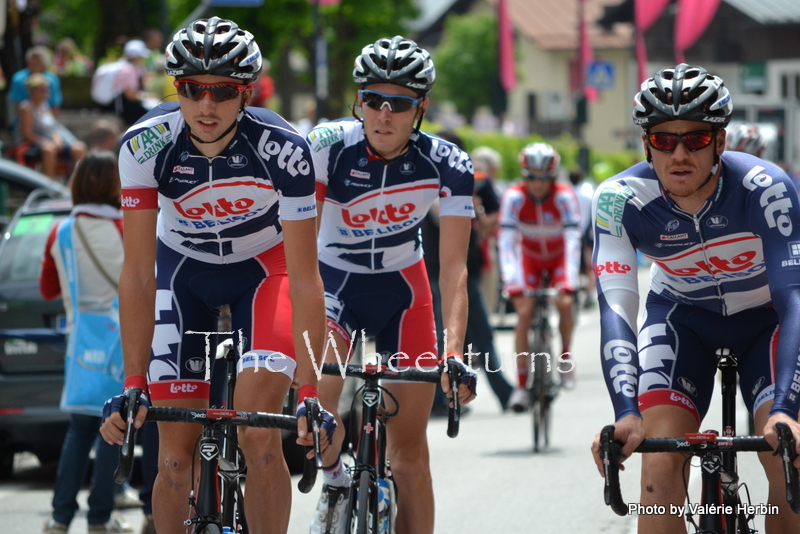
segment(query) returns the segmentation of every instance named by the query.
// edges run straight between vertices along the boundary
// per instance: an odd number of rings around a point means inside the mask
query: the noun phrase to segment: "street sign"
[[[588,69],[587,78],[588,85],[592,86],[599,90],[608,90],[613,89],[615,80],[614,64],[610,62],[600,61],[595,61],[590,64]]]

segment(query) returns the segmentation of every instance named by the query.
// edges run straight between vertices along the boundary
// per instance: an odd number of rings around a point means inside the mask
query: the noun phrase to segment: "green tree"
[[[497,19],[493,16],[462,15],[449,17],[445,24],[444,37],[434,56],[437,72],[436,97],[453,102],[459,113],[470,119],[479,107],[493,105],[493,97],[497,91],[497,70],[498,60]]]

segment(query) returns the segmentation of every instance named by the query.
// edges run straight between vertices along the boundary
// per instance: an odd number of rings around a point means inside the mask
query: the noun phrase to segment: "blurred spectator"
[[[117,297],[117,285],[111,283],[119,278],[123,257],[122,234],[122,215],[120,211],[120,183],[115,154],[105,151],[92,151],[78,165],[70,183],[74,205],[71,215],[53,229],[46,244],[40,277],[40,291],[47,300],[63,296],[69,324],[74,327],[69,335],[81,335],[79,315],[85,310],[99,311],[110,310]],[[134,529],[114,513],[114,473],[118,458],[118,446],[107,445],[99,436],[101,405],[93,412],[70,412],[70,424],[64,442],[57,470],[52,503],[53,511],[44,526],[44,534],[66,534],[78,508],[77,496],[87,475],[91,450],[95,449],[94,464],[87,517],[89,533],[115,533],[130,532]],[[59,232],[68,221],[71,225],[72,232]],[[75,234],[74,240],[61,234]],[[83,241],[78,237],[84,234],[89,237]]]
[[[268,107],[268,104],[275,91],[274,82],[269,73],[270,72],[271,64],[268,59],[263,59],[263,67],[259,76],[253,84],[254,90],[250,105],[258,107]]]
[[[78,140],[68,144],[61,135],[58,122],[52,113],[48,104],[49,88],[49,80],[39,73],[30,75],[25,84],[30,96],[19,104],[19,129],[22,143],[27,144],[26,151],[26,156],[38,156],[41,160],[42,172],[52,178],[56,178],[58,158],[66,159],[71,158],[72,162],[77,162],[86,154],[86,145]]]
[[[73,76],[86,76],[92,73],[94,65],[91,59],[81,53],[73,39],[68,37],[59,41],[55,49],[55,54],[53,63],[55,72],[60,75]]]
[[[746,123],[740,123],[736,125],[729,127],[726,136],[726,150],[744,152],[762,158],[767,146],[767,141],[756,124]]]
[[[109,150],[118,154],[119,140],[121,132],[117,124],[109,120],[103,119],[99,119],[93,125],[89,135],[89,149]]]
[[[114,110],[127,126],[131,126],[149,110],[145,103],[150,99],[148,93],[144,90],[146,71],[144,64],[145,59],[150,55],[150,51],[142,40],[129,40],[123,50],[124,64],[117,74],[114,87],[123,91],[113,101]]]
[[[301,135],[305,137],[317,124],[316,111],[316,102],[313,100],[307,100],[304,106],[305,114],[294,126]]]
[[[163,71],[164,61],[164,39],[161,31],[154,28],[148,28],[143,34],[143,41],[146,47],[149,51],[149,54],[146,58],[144,63],[145,67],[148,71],[157,72]]]
[[[592,308],[597,304],[596,295],[596,284],[595,275],[591,263],[594,236],[591,224],[592,199],[594,194],[595,184],[588,179],[584,180],[582,171],[574,170],[569,173],[569,180],[578,199],[581,216],[581,240],[580,273],[584,276],[586,281],[585,285],[586,293],[583,303],[584,308]]]
[[[49,49],[43,46],[33,46],[26,53],[26,63],[27,67],[18,71],[12,76],[10,89],[8,97],[14,112],[22,101],[28,100],[29,96],[25,82],[31,74],[42,74],[49,83],[49,94],[47,102],[53,114],[58,115],[63,100],[60,81],[57,75],[50,70],[52,65],[52,55]]]

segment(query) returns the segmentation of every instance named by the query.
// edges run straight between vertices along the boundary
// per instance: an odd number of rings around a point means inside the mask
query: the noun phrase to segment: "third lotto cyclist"
[[[434,371],[441,357],[436,354],[436,334],[431,296],[418,229],[431,204],[439,197],[441,209],[440,281],[447,356],[461,357],[467,313],[466,259],[473,209],[473,169],[468,155],[452,144],[418,129],[429,104],[427,96],[435,80],[435,69],[429,53],[411,41],[399,36],[379,40],[365,47],[355,61],[353,76],[358,88],[353,118],[321,124],[308,134],[309,144],[318,157],[317,196],[321,220],[319,235],[320,270],[325,288],[328,334],[342,357],[362,331],[375,338],[377,352],[392,355],[390,366],[399,370],[417,367]],[[402,407],[398,415],[387,420],[387,451],[398,490],[397,533],[402,534],[431,534],[434,526],[434,503],[426,431],[435,391],[434,384],[393,382],[385,384]],[[325,461],[323,492],[311,526],[311,533],[344,533],[349,477],[340,457],[343,435],[337,432]],[[324,376],[320,382],[320,401],[326,406],[337,407],[343,384],[341,377]],[[466,367],[457,395],[463,404],[474,398],[475,373]],[[326,344],[326,362],[338,360],[331,344]],[[443,372],[442,388],[451,396],[446,376]]]
[[[755,419],[755,429],[776,447],[776,422],[788,423],[800,448],[800,362],[797,357],[800,344],[800,208],[792,183],[779,167],[746,153],[724,152],[727,126],[733,110],[730,95],[722,80],[700,67],[684,64],[664,69],[643,83],[634,100],[633,121],[641,127],[646,160],[601,184],[594,197],[595,227],[594,263],[601,315],[601,357],[606,382],[616,412],[615,438],[623,442],[622,457],[629,457],[645,437],[675,437],[698,431],[711,401],[717,367],[716,348],[727,347],[737,356],[742,399]],[[641,505],[684,505],[684,475],[688,467],[682,454],[659,453],[642,455]],[[758,454],[769,481],[768,503],[779,507],[779,513],[765,516],[768,534],[800,533],[800,515],[794,514],[786,502],[781,459],[767,452]],[[682,516],[668,515],[639,515],[639,533],[652,534],[687,532]],[[636,323],[638,313],[637,250],[653,262],[643,322],[637,338]],[[591,447],[602,475],[598,436]]]
[[[261,53],[251,34],[230,21],[215,17],[195,21],[176,33],[166,50],[165,71],[174,77],[179,103],[166,103],[141,119],[125,133],[120,158],[125,234],[125,257],[119,284],[121,329],[126,375],[124,388],[142,391],[135,426],[143,424],[148,396],[154,405],[206,409],[209,399],[206,332],[216,332],[220,306],[230,305],[235,344],[241,349],[235,393],[235,409],[279,413],[293,380],[299,384],[299,398],[317,397],[313,357],[321,357],[324,328],[324,296],[316,261],[316,210],[313,160],[305,140],[284,120],[269,110],[248,107],[262,64]],[[245,506],[251,533],[285,533],[288,529],[292,490],[289,470],[283,459],[280,430],[241,427],[237,435],[248,466]],[[186,533],[187,499],[197,481],[191,479],[200,425],[159,422],[159,468],[153,491],[153,511],[158,534]],[[107,401],[102,436],[110,443],[121,443],[125,424],[120,415],[122,395]],[[312,444],[304,419],[305,405],[299,404],[298,431],[302,444]],[[323,448],[335,427],[331,414],[327,414],[321,438]]]

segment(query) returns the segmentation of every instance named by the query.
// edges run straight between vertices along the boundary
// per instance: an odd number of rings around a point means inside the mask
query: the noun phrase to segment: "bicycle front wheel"
[[[539,355],[535,357],[534,368],[534,385],[532,389],[531,401],[533,420],[533,432],[534,452],[538,452],[549,445],[549,437],[550,403],[548,397],[549,383],[547,369],[547,362],[544,355]]]

